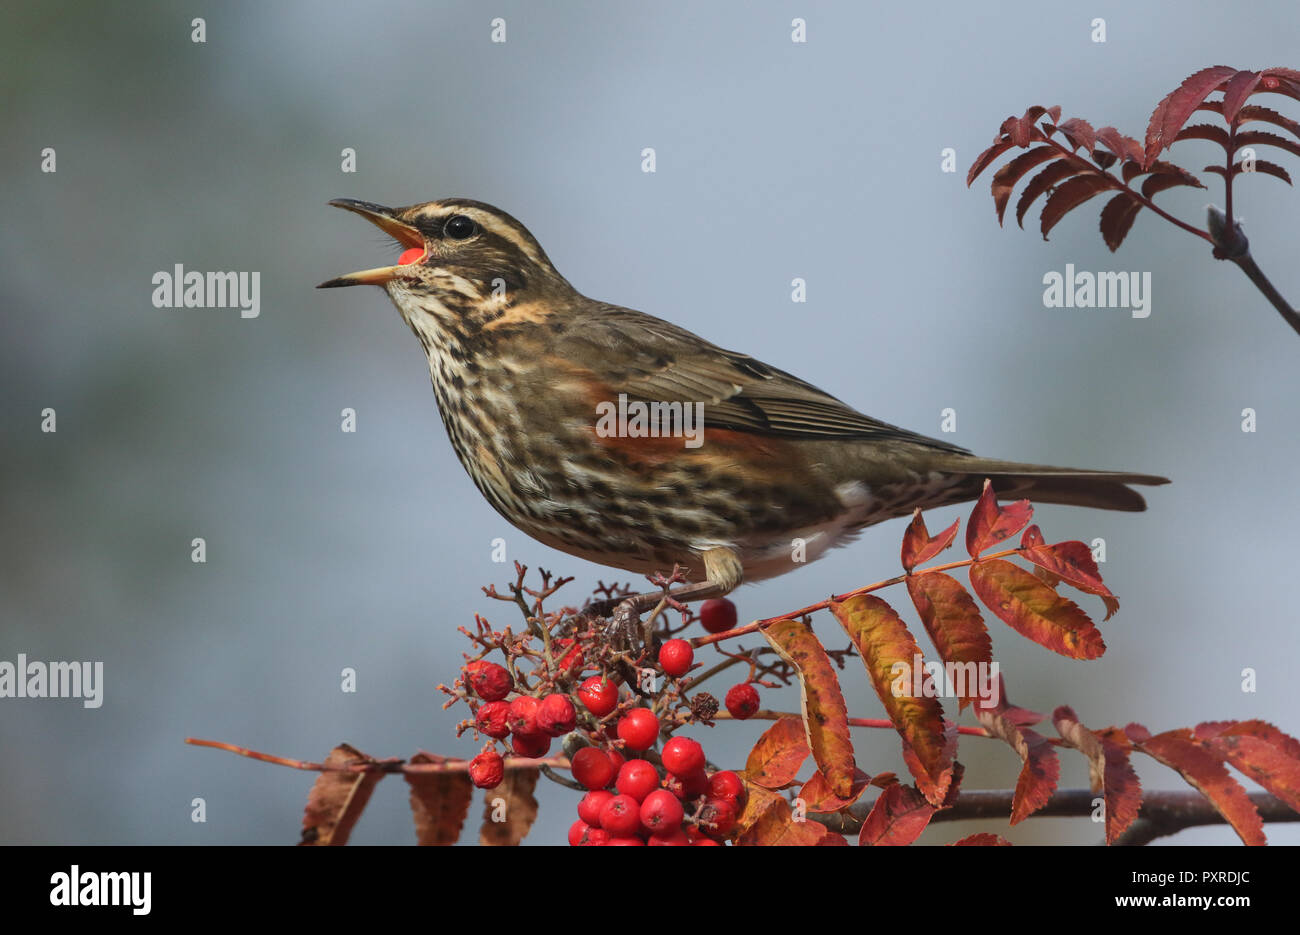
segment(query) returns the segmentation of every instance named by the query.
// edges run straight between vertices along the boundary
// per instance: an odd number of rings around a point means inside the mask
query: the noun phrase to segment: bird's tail
[[[1036,503],[1061,504],[1131,512],[1143,511],[1146,507],[1144,497],[1128,485],[1155,486],[1169,483],[1168,478],[1144,474],[1054,467],[959,456],[943,468],[955,474],[965,475],[966,480],[959,485],[961,494],[949,502],[978,498],[984,479],[990,479],[999,500],[1027,498]]]

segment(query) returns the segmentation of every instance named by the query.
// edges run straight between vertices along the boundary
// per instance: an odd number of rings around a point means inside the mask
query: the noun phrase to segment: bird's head
[[[504,211],[472,199],[450,198],[396,209],[354,199],[334,199],[329,204],[361,215],[396,240],[404,250],[396,264],[353,272],[322,283],[317,288],[369,285],[382,285],[413,327],[420,323],[418,315],[432,315],[448,326],[483,325],[512,306],[571,288],[555,269],[538,242],[523,225]]]

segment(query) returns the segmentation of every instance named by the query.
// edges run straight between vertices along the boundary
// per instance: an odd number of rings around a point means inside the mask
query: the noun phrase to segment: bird
[[[722,348],[667,320],[583,296],[558,272],[530,230],[505,211],[476,200],[456,196],[397,208],[342,197],[328,202],[374,224],[404,248],[396,264],[354,272],[325,281],[317,287],[382,286],[424,349],[440,415],[456,455],[481,493],[506,520],[540,543],[601,565],[652,576],[684,568],[674,598],[682,601],[721,597],[745,582],[761,581],[803,566],[884,520],[976,499],[988,478],[999,496],[1111,510],[1144,511],[1144,498],[1130,486],[1168,484],[1167,478],[1139,473],[1054,467],[978,457],[963,448],[870,417],[808,382],[746,354]]]

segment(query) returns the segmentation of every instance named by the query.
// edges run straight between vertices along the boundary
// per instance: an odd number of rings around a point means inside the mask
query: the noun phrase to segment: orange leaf
[[[859,845],[894,846],[904,846],[913,843],[925,829],[936,810],[926,801],[917,788],[900,784],[888,786],[877,798],[860,831]]]
[[[787,802],[779,796],[768,792],[771,797],[760,802],[755,814],[751,815],[742,814],[742,819],[749,817],[748,821],[738,822],[737,828],[744,826],[734,841],[739,846],[817,846],[847,844],[843,837],[830,831],[818,822],[805,820],[796,821]],[[746,813],[750,811],[752,802],[747,802]]]
[[[998,505],[990,480],[986,479],[982,492],[972,511],[966,530],[966,546],[971,557],[977,559],[983,551],[1018,532],[1029,522],[1033,509],[1028,500],[1020,500],[1003,507]]]
[[[1095,659],[1105,652],[1105,644],[1094,623],[1076,604],[1061,596],[1029,572],[1003,559],[987,559],[972,565],[969,572],[972,585],[979,598],[1005,622],[1027,638],[1059,654],[1076,659]]]
[[[1012,846],[1010,842],[1003,838],[995,834],[985,832],[972,834],[957,841],[950,844],[949,846]]]
[[[761,632],[781,658],[796,668],[801,688],[801,707],[808,745],[819,768],[835,794],[843,798],[851,795],[856,766],[849,731],[847,708],[832,663],[820,641],[808,626],[796,620],[778,621]]]
[[[950,546],[955,538],[960,523],[957,519],[953,524],[933,538],[929,536],[920,508],[914,511],[912,520],[904,534],[902,545],[902,566],[910,573],[913,568],[935,556]]]
[[[1195,727],[1195,739],[1227,759],[1236,768],[1293,809],[1300,811],[1300,742],[1260,719],[1236,722],[1206,722]]]
[[[366,805],[374,788],[385,774],[378,771],[347,771],[333,769],[320,773],[311,790],[304,815],[301,845],[341,846],[346,844],[351,831]],[[324,762],[326,766],[339,767],[355,763],[373,763],[374,759],[345,743],[333,748]]]
[[[467,773],[405,773],[405,778],[410,788],[410,802],[417,834],[417,844],[424,846],[448,846],[456,843],[472,803],[473,785]],[[409,759],[410,764],[433,763],[433,758],[424,753],[418,753]]]
[[[1062,738],[1071,746],[1083,753],[1089,760],[1092,792],[1104,794],[1105,808],[1105,833],[1107,844],[1113,844],[1138,816],[1142,800],[1142,792],[1139,779],[1130,762],[1129,755],[1130,743],[1118,732],[1093,732],[1080,723],[1074,711],[1067,706],[1061,706],[1053,713],[1053,720]]]
[[[1190,729],[1177,729],[1153,736],[1141,725],[1129,724],[1125,731],[1137,749],[1179,772],[1189,784],[1205,795],[1247,846],[1266,844],[1262,820],[1243,787],[1230,775],[1217,754],[1194,740]]]
[[[498,846],[514,846],[519,844],[531,828],[538,814],[538,803],[533,793],[540,775],[540,770],[535,768],[507,769],[502,783],[485,793],[484,821],[480,829],[479,845]]]
[[[804,800],[806,810],[815,813],[829,813],[839,811],[852,805],[870,785],[871,777],[860,769],[856,769],[852,788],[849,797],[839,797],[832,790],[820,770],[813,773],[812,777],[806,782],[798,793],[798,797]]]
[[[905,582],[913,603],[940,658],[945,662],[961,667],[959,671],[968,674],[990,664],[992,660],[991,640],[977,605],[966,590],[955,578],[939,571],[908,577]],[[956,685],[960,711],[964,709],[979,693],[979,679],[967,677]]]
[[[755,784],[769,789],[782,787],[793,781],[810,752],[804,727],[799,718],[785,717],[778,719],[759,739],[749,754],[746,767],[746,779]]]
[[[976,706],[974,710],[979,721],[992,735],[1005,741],[1016,751],[1024,763],[1015,789],[1010,823],[1014,825],[1028,817],[1046,804],[1057,787],[1059,779],[1059,761],[1054,750],[1045,738],[1029,728],[1018,726],[1003,711]]]
[[[831,609],[857,648],[874,688],[894,726],[911,749],[915,751],[926,771],[937,781],[950,764],[945,749],[942,707],[934,697],[913,697],[911,671],[922,659],[919,647],[896,612],[884,601],[871,595],[860,595],[839,603],[832,602]]]
[[[955,760],[958,733],[955,724],[945,721],[945,754],[952,763],[936,780],[931,778],[925,771],[916,755],[904,740],[902,747],[904,760],[916,783],[918,789],[931,804],[938,808],[950,806],[957,797],[964,774],[964,766]]]

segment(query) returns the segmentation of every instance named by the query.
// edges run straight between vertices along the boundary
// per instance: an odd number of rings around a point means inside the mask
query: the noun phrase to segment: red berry
[[[469,768],[469,776],[476,787],[484,789],[490,789],[500,785],[504,777],[504,761],[500,754],[493,750],[489,750],[479,754],[470,761]]]
[[[615,775],[615,767],[609,756],[603,751],[594,747],[584,747],[576,752],[572,758],[571,767],[574,780],[589,790],[603,789],[612,781]]]
[[[735,628],[737,623],[737,613],[735,605],[729,600],[725,598],[717,598],[704,601],[700,608],[699,615],[701,623],[709,633],[719,633]]]
[[[513,681],[508,670],[495,663],[479,660],[467,664],[464,668],[467,687],[485,701],[496,701],[504,699],[513,687]]]
[[[643,759],[628,760],[620,769],[615,784],[619,792],[633,797],[638,801],[642,801],[659,787],[660,776],[654,765]]]
[[[618,702],[618,687],[612,682],[600,676],[592,676],[584,681],[578,689],[578,697],[589,711],[597,717],[603,717],[613,711]]]
[[[607,751],[607,755],[612,763],[614,771],[615,778],[618,773],[626,762],[626,757],[620,751],[611,749]]]
[[[535,734],[522,734],[516,733],[511,736],[511,746],[514,753],[522,757],[539,758],[546,756],[550,746],[551,740],[547,735],[539,733]]]
[[[562,675],[575,676],[584,669],[584,656],[582,648],[576,645],[576,639],[566,637],[557,640],[555,645],[561,654],[556,663],[557,668]]]
[[[693,648],[687,640],[681,639],[672,639],[663,644],[659,651],[658,660],[661,667],[668,676],[678,678],[686,674],[693,664]]]
[[[406,265],[415,262],[423,257],[425,253],[424,248],[411,248],[404,251],[400,256],[398,261],[398,265]]]
[[[619,794],[612,797],[600,811],[600,826],[614,836],[627,836],[636,834],[641,825],[639,814],[640,804],[631,796]]]
[[[648,749],[653,746],[658,736],[659,722],[656,716],[647,708],[633,708],[618,721],[617,733],[628,749],[639,751]]]
[[[711,838],[705,837],[699,837],[691,842],[691,846],[723,846],[721,843]]]
[[[509,705],[509,725],[512,732],[517,735],[525,735],[541,733],[537,721],[537,717],[541,702],[536,698],[529,696],[519,696],[511,701]]]
[[[611,838],[610,833],[603,828],[595,827],[591,827],[585,834],[585,839],[581,842],[583,846],[607,846]]]
[[[572,731],[576,725],[576,710],[568,695],[553,693],[543,699],[538,709],[536,723],[540,730],[549,736],[557,737]]]
[[[674,774],[682,776],[702,770],[705,765],[705,756],[701,745],[696,741],[687,737],[675,736],[667,741],[663,748],[661,757],[665,769]]]
[[[649,794],[641,804],[639,814],[641,824],[653,833],[665,833],[674,828],[679,828],[684,815],[684,811],[680,801],[669,790],[659,789]]]
[[[729,689],[725,697],[725,706],[734,718],[742,720],[747,719],[757,712],[761,706],[758,692],[751,684],[743,683],[736,685]]]
[[[707,826],[710,833],[720,836],[725,836],[733,829],[739,814],[739,807],[734,799],[727,797],[710,797],[705,800],[704,806],[701,811],[700,820]]]
[[[648,846],[690,846],[690,841],[686,834],[679,826],[674,830],[662,834],[652,834],[647,842]]]
[[[645,842],[638,837],[634,836],[626,836],[622,837],[612,837],[607,841],[607,846],[645,846]]]
[[[614,797],[612,793],[601,788],[587,792],[578,805],[577,810],[579,817],[588,824],[594,826],[599,824],[600,811],[608,801]]]
[[[671,773],[663,784],[665,789],[684,801],[691,800],[696,798],[708,791],[708,777],[703,768],[694,772],[683,775]]]
[[[731,798],[740,801],[746,792],[744,783],[735,771],[725,770],[714,773],[709,779],[709,791],[710,796]]]
[[[509,704],[503,701],[493,701],[481,705],[476,715],[475,725],[478,731],[495,739],[502,739],[509,735],[510,729],[508,722]]]
[[[584,844],[588,833],[592,830],[592,826],[583,820],[579,819],[572,824],[568,832],[568,841],[571,846],[578,846]]]

